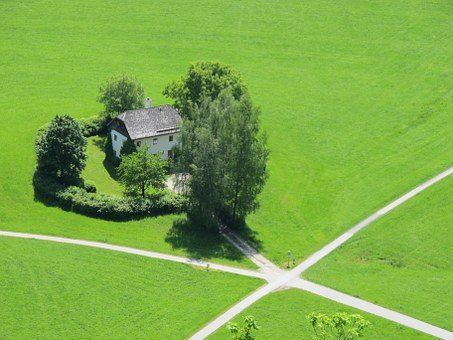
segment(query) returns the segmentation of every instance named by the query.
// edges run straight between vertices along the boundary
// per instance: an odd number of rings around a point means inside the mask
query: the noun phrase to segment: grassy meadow
[[[73,338],[110,338],[179,339],[186,338],[241,297],[249,293],[262,284],[260,280],[213,271],[208,272],[185,265],[103,250],[31,240],[0,238],[0,333],[2,338],[37,338],[50,339]]]
[[[271,293],[247,309],[240,315],[236,317],[233,321],[241,325],[245,316],[249,315],[253,315],[261,328],[255,333],[257,339],[313,339],[314,333],[310,324],[306,317],[312,312],[319,312],[329,314],[340,312],[344,312],[358,314],[362,315],[367,321],[371,322],[371,327],[366,330],[364,339],[430,339],[430,337],[424,334],[392,322],[337,303],[333,301],[300,290],[293,289]],[[230,339],[231,335],[225,327],[220,329],[208,339]]]
[[[453,257],[451,226],[453,215],[453,178],[449,178],[437,184],[365,229],[344,245],[308,271],[304,276],[312,280],[422,320],[453,331],[453,309],[451,303],[453,296],[451,285],[453,281],[452,261]]]
[[[102,109],[96,101],[99,86],[109,75],[125,73],[136,74],[156,104],[168,102],[161,93],[165,85],[185,72],[190,62],[201,60],[218,60],[232,65],[242,73],[256,104],[262,108],[262,127],[267,132],[270,150],[269,180],[260,198],[261,208],[247,220],[260,251],[281,265],[288,249],[300,260],[330,241],[346,229],[389,201],[451,165],[453,157],[451,78],[452,37],[451,24],[453,5],[450,1],[306,1],[290,0],[277,2],[247,1],[155,1],[133,0],[119,4],[103,0],[84,1],[48,0],[25,1],[5,0],[0,3],[0,116],[3,122],[0,137],[0,228],[97,240],[245,265],[251,265],[215,236],[202,237],[188,229],[183,216],[168,216],[121,223],[114,223],[86,217],[52,208],[34,200],[31,182],[35,164],[33,144],[37,129],[57,114],[68,113],[78,118],[92,116]],[[106,174],[92,173],[90,162],[86,171],[101,189],[118,191],[105,185]]]

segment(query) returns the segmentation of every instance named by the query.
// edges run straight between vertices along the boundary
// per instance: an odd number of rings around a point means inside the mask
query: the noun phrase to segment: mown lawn
[[[68,113],[76,117],[88,117],[100,111],[101,107],[96,101],[99,85],[112,74],[129,73],[137,75],[156,104],[167,102],[161,93],[166,84],[180,76],[191,62],[199,60],[218,60],[232,65],[242,72],[256,104],[263,108],[262,124],[267,133],[271,154],[268,169],[271,176],[261,197],[261,208],[247,220],[262,253],[281,265],[290,249],[298,261],[321,247],[352,225],[389,201],[450,165],[453,159],[451,76],[452,39],[451,28],[452,3],[448,1],[307,1],[291,0],[265,3],[254,0],[153,1],[135,0],[117,4],[102,0],[84,1],[39,0],[23,2],[8,0],[0,2],[0,116],[2,123],[0,138],[0,228],[100,240],[183,254],[194,254],[220,261],[245,263],[233,250],[219,252],[217,244],[192,237],[193,233],[183,231],[189,239],[173,238],[175,215],[125,223],[111,223],[50,208],[34,200],[31,181],[35,165],[33,145],[36,130],[58,113]],[[92,175],[100,187],[104,185],[100,174]]]
[[[453,308],[451,304],[453,297],[452,285],[453,279],[453,251],[452,246],[453,238],[451,230],[453,217],[453,178],[451,177],[437,184],[365,229],[344,245],[308,271],[304,276],[320,283],[404,313],[419,319],[453,331]]]
[[[339,312],[344,312],[357,314],[361,315],[373,325],[366,331],[364,339],[429,339],[430,337],[426,335],[392,322],[337,303],[310,293],[294,289],[290,290],[275,292],[265,297],[250,307],[232,321],[241,325],[245,316],[250,315],[254,316],[261,328],[255,333],[257,339],[310,339],[314,338],[314,334],[310,324],[306,317],[312,312],[320,312],[328,314]],[[230,339],[231,337],[226,327],[220,329],[208,339]]]
[[[251,278],[212,271],[208,272],[185,265],[103,250],[31,240],[12,239],[1,237],[0,242],[0,333],[2,338],[42,338],[46,339],[77,338],[126,338],[181,339],[187,337],[237,300],[257,288],[263,282]]]
[[[104,140],[101,138],[96,136],[88,139],[87,152],[87,162],[86,167],[82,175],[84,179],[94,182],[99,193],[103,193],[120,196],[122,195],[123,189],[117,180],[115,170],[109,162],[105,161],[105,153],[103,150],[103,146]]]

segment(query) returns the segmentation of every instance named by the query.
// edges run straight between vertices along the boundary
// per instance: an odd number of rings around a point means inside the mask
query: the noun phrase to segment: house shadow
[[[194,224],[189,218],[178,218],[173,223],[172,227],[167,233],[165,240],[168,243],[175,249],[182,249],[186,251],[190,257],[198,259],[204,258],[208,259],[213,258],[222,258],[235,261],[242,259],[245,256],[232,245],[216,230],[209,230]]]
[[[107,159],[107,156],[105,155],[104,159],[102,164],[109,175],[113,180],[118,181],[118,174],[117,176],[115,165]],[[99,150],[105,154],[105,137],[101,137],[99,138],[95,138],[93,142],[93,143]]]

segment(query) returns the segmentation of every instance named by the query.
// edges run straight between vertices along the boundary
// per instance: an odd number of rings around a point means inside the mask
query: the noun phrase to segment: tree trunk
[[[145,197],[145,185],[143,182],[141,185],[142,196]]]

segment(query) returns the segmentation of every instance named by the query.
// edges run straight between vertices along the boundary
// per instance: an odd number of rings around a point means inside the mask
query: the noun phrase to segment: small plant
[[[364,332],[371,324],[360,315],[356,314],[340,313],[336,313],[332,315],[325,315],[327,314],[312,312],[307,317],[311,324],[315,334],[314,339],[319,340],[335,339],[348,340],[356,339],[364,336]]]
[[[251,340],[255,339],[254,335],[253,334],[254,331],[259,329],[259,327],[254,317],[252,316],[248,316],[244,318],[244,325],[241,329],[236,323],[228,323],[227,328],[231,333],[232,334],[232,338],[236,340]]]

